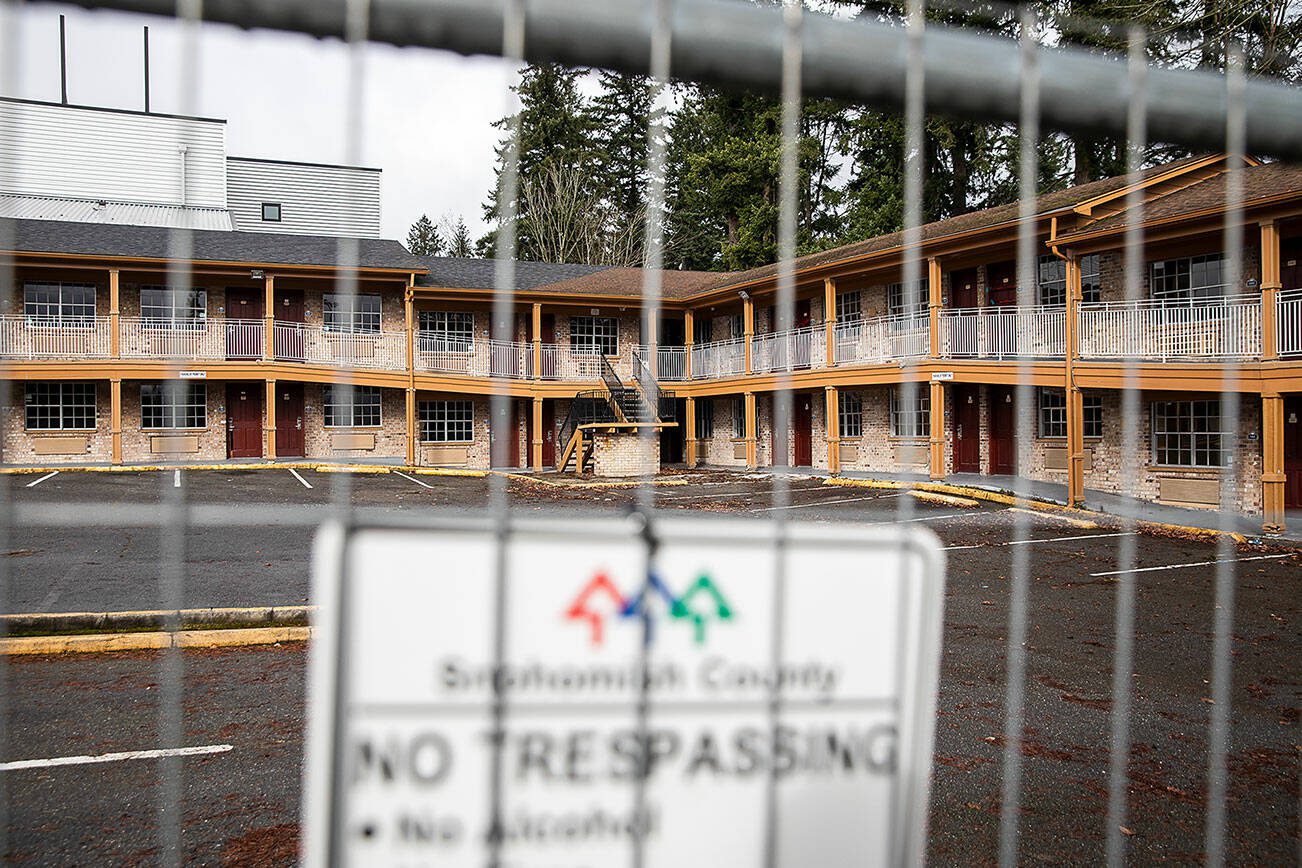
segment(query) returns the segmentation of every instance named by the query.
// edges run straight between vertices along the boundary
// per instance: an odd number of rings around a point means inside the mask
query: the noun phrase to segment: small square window
[[[281,222],[281,207],[280,203],[262,203],[262,220],[265,222]]]

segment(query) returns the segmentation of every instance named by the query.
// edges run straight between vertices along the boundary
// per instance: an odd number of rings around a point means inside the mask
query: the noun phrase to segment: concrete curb
[[[496,473],[502,473],[506,478],[547,487],[578,489],[600,489],[633,488],[648,484],[658,486],[673,486],[689,484],[687,480],[675,479],[626,480],[583,482],[576,481],[543,479],[525,474],[499,471],[492,471]]]
[[[311,638],[312,628],[307,626],[281,626],[274,627],[216,629],[170,632],[148,632],[19,637],[0,640],[0,655],[5,656],[119,652],[166,649],[170,647],[192,649],[263,645],[305,641]]]
[[[8,641],[29,638],[89,638],[94,635],[131,633],[137,635],[157,634],[168,629],[177,618],[182,632],[238,632],[242,629],[274,629],[308,627],[316,606],[296,606],[273,607],[188,609],[178,611],[156,610],[110,612],[26,613],[0,616],[0,624]]]
[[[421,475],[469,477],[480,478],[489,475],[490,471],[459,468],[419,467],[400,465],[362,465],[300,461],[231,464],[221,463],[193,464],[164,464],[98,465],[91,466],[63,465],[8,467],[0,467],[0,475],[34,475],[54,472],[89,473],[161,472],[174,470],[199,471],[287,470],[310,470],[327,473],[333,472],[354,473],[390,473],[398,471]]]

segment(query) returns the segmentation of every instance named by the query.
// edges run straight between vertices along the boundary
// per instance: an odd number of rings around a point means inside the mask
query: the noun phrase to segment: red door
[[[1284,439],[1285,499],[1286,508],[1302,508],[1302,397],[1295,396],[1284,399]]]
[[[1015,427],[1016,413],[1013,387],[1004,386],[992,386],[989,393],[991,402],[990,413],[990,451],[991,473],[995,475],[1011,475],[1016,472]]]
[[[506,402],[506,407],[501,410],[494,409],[490,429],[490,461],[494,467],[520,467],[519,433],[518,416],[520,402],[513,400]]]
[[[811,325],[811,299],[796,300],[794,312],[793,328],[804,328]]]
[[[257,289],[243,288],[228,288],[226,292],[226,358],[231,359],[250,359],[261,358],[264,348],[263,292]]]
[[[955,420],[952,443],[954,471],[960,473],[980,473],[980,449],[979,440],[980,418],[980,401],[978,386],[968,384],[953,386]]]
[[[227,383],[226,407],[228,442],[228,458],[262,457],[263,399],[264,386],[260,383]]]
[[[554,314],[549,314],[545,313],[540,315],[540,332],[541,342],[547,344],[554,344],[556,341],[556,318]]]
[[[306,357],[306,337],[304,296],[302,290],[277,290],[275,294],[275,309],[273,313],[276,324],[274,337],[276,358],[280,360],[293,361],[304,361]]]
[[[800,467],[807,467],[812,466],[812,396],[807,393],[798,393],[793,396],[793,418],[792,422],[793,450],[793,466]]]
[[[542,431],[541,458],[543,467],[550,467],[556,464],[555,440],[555,409],[554,402],[545,399],[542,404]],[[526,433],[525,441],[529,452],[520,466],[531,466],[532,454],[532,446],[535,436],[534,432],[532,408],[529,402],[524,402]]]
[[[972,308],[978,306],[978,275],[976,269],[965,269],[958,271],[952,272],[950,277],[951,289],[951,308]]]
[[[1016,264],[1013,260],[987,265],[987,272],[990,304],[995,306],[1010,305],[1015,305],[1017,300]]]
[[[304,393],[303,384],[280,382],[276,384],[276,456],[281,457],[301,457],[305,456],[304,443]]]

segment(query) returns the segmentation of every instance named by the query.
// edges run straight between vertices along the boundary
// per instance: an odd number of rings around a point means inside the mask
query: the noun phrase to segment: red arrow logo
[[[587,621],[591,630],[591,643],[595,648],[603,643],[604,616],[601,612],[588,606],[595,594],[604,593],[614,604],[614,612],[621,612],[628,603],[605,572],[598,572],[580,591],[566,611],[566,618]]]

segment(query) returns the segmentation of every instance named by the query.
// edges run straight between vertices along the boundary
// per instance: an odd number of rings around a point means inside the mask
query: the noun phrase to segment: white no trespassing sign
[[[656,519],[653,559],[638,519],[512,522],[508,533],[466,520],[427,528],[327,527],[318,538],[313,587],[321,612],[312,647],[304,818],[306,865],[601,866],[610,865],[691,866],[920,865],[923,861],[943,593],[943,556],[927,531],[788,523],[780,546],[771,523]]]

